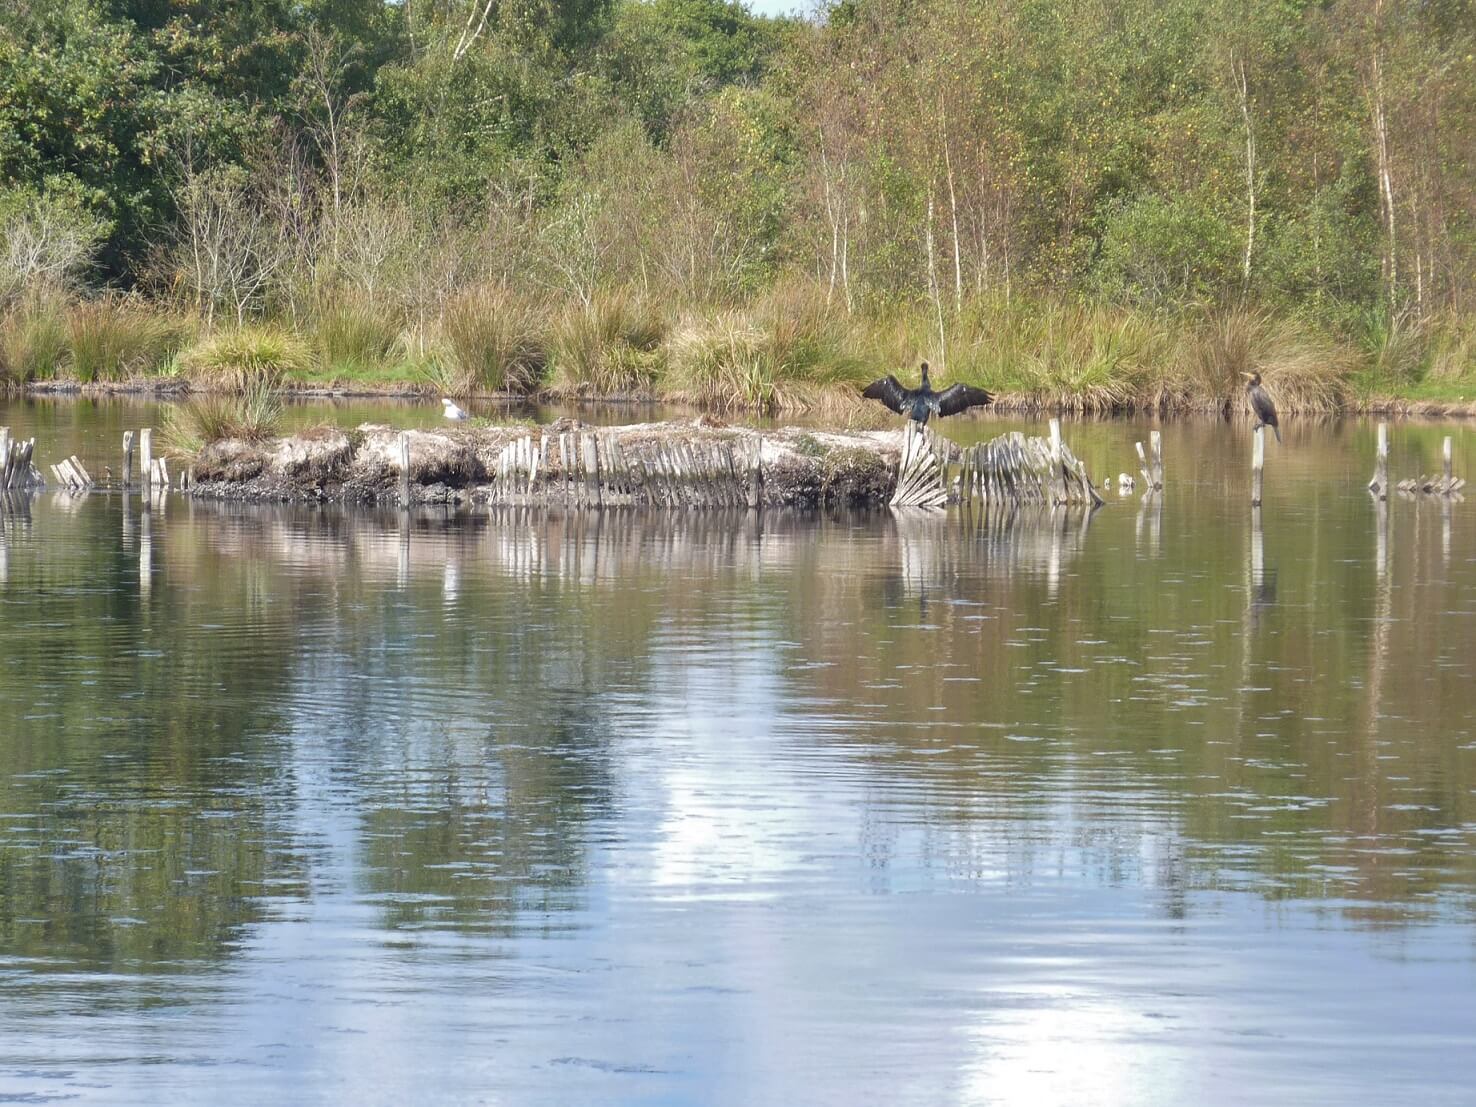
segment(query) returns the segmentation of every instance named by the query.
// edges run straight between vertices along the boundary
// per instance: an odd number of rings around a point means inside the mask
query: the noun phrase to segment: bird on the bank
[[[461,408],[448,397],[443,397],[444,412],[443,413],[446,419],[454,421],[466,421],[469,417],[467,412]]]
[[[1257,419],[1257,427],[1264,425],[1270,426],[1275,434],[1277,442],[1281,442],[1278,417],[1275,405],[1268,393],[1261,386],[1261,375],[1257,372],[1242,372],[1242,376],[1248,377],[1247,390],[1250,404]]]
[[[992,403],[994,397],[986,390],[958,383],[951,386],[940,393],[933,390],[930,383],[928,362],[924,361],[921,365],[921,385],[915,389],[907,389],[891,374],[868,385],[862,392],[862,397],[877,400],[895,412],[902,414],[924,426],[932,415],[943,417],[959,413],[976,406],[984,406]]]

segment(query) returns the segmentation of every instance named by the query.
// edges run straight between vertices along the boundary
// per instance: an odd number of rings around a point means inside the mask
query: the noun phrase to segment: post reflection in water
[[[1473,1074],[1476,730],[1469,673],[1476,524],[1459,510],[1397,558],[1361,487],[1328,493],[1312,442],[1285,465],[1267,505],[1246,515],[1239,463],[1222,474],[1166,427],[1176,480],[1151,502],[1070,513],[368,511],[159,502],[36,500],[29,529],[5,515],[0,729],[0,1094],[98,1101],[388,1102],[435,1094],[446,1101],[930,1103],[1459,1102]]]

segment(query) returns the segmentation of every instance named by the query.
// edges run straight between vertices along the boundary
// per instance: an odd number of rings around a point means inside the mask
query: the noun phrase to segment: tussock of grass
[[[249,325],[238,329],[218,332],[183,352],[179,359],[180,368],[192,378],[210,386],[244,394],[259,384],[277,388],[285,379],[309,373],[314,363],[304,340],[281,328],[269,325]]]
[[[618,291],[603,295],[590,306],[573,305],[561,315],[553,331],[550,354],[553,391],[566,395],[603,395],[626,394],[649,389],[660,375],[663,361],[662,344],[668,328],[664,316],[655,306]]]
[[[103,299],[78,303],[71,308],[67,320],[71,372],[84,382],[125,380],[156,371],[188,340],[191,329],[188,323],[177,317],[152,310],[129,299]]]
[[[733,310],[684,319],[668,342],[667,369],[662,382],[671,397],[716,410],[813,411],[829,402],[849,407],[856,388],[870,378],[871,368],[851,352],[851,334],[844,320],[824,309],[823,299],[780,288],[746,312]]]
[[[1185,337],[1181,356],[1182,376],[1193,400],[1217,408],[1244,403],[1244,379],[1240,373],[1261,372],[1264,384],[1283,411],[1331,411],[1339,406],[1354,364],[1348,352],[1287,318],[1279,319],[1259,311],[1235,307],[1209,319]]]
[[[482,286],[453,297],[446,305],[439,332],[449,358],[448,371],[453,395],[482,391],[531,392],[540,381],[547,358],[547,347],[541,330],[543,313],[537,304],[507,289],[495,286]]]
[[[259,377],[246,383],[240,391],[232,395],[207,395],[166,410],[162,431],[166,444],[179,453],[193,456],[213,442],[229,439],[257,441],[276,436],[281,430],[282,406],[274,383],[266,377]]]
[[[324,368],[332,376],[349,378],[377,375],[391,362],[399,335],[399,325],[392,313],[358,300],[343,300],[326,307],[316,315],[314,335],[316,348]]]
[[[1428,367],[1424,376],[1427,381],[1452,382],[1476,378],[1476,320],[1438,320],[1430,327]]]
[[[63,368],[68,344],[68,330],[63,307],[54,299],[44,296],[16,306],[0,320],[0,380],[21,383],[32,380],[55,378]]]

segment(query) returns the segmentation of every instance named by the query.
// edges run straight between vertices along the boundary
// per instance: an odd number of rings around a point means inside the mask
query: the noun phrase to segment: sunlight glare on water
[[[1246,426],[1189,420],[1164,426],[1169,488],[1158,503],[1112,494],[1097,514],[980,519],[910,513],[433,512],[192,503],[175,495],[146,514],[137,496],[45,492],[0,519],[0,1102],[306,1102],[1107,1104],[1468,1102],[1476,1070],[1476,690],[1476,518],[1469,505],[1392,499],[1383,526],[1366,491],[1373,426],[1289,421],[1284,449],[1271,451],[1259,528],[1248,506]],[[0,407],[0,420],[99,467],[144,408],[79,402]],[[1068,423],[1066,436],[1098,477],[1131,469],[1143,423]],[[1465,428],[1396,424],[1395,472],[1434,471],[1443,434],[1456,435],[1458,472],[1472,472],[1476,447]],[[1030,424],[977,419],[947,428],[963,441]]]

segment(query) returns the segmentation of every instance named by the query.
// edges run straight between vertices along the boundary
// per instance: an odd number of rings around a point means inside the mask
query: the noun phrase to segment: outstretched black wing
[[[993,400],[992,394],[985,390],[959,383],[951,386],[940,393],[938,397],[938,412],[940,416],[946,416],[962,412],[972,407],[989,405]]]
[[[900,414],[906,412],[909,400],[908,392],[893,375],[889,375],[871,383],[862,392],[863,397],[880,401],[893,411]]]

